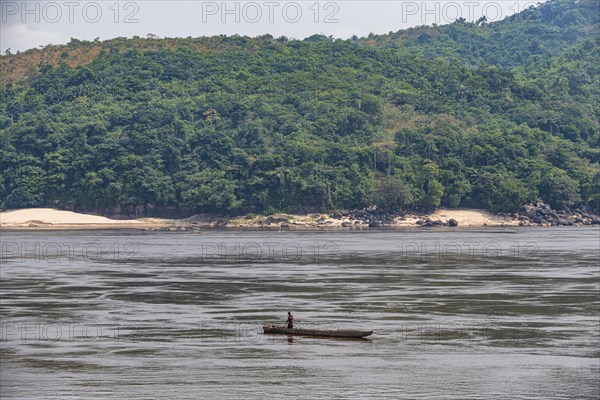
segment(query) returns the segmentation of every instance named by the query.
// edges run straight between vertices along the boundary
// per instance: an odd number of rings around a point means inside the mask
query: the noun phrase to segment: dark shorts
[[[287,328],[289,329],[293,329],[293,324],[288,324]]]

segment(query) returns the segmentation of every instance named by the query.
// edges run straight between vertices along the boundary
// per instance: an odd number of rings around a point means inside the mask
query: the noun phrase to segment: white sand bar
[[[34,223],[57,224],[125,224],[140,223],[140,220],[116,220],[101,216],[85,214],[47,208],[32,208],[28,209],[21,209],[8,211],[0,213],[0,225],[26,224],[30,222]]]

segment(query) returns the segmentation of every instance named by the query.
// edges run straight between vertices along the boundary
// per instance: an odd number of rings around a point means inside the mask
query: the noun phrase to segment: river
[[[213,230],[198,232],[86,231],[5,231],[1,233],[0,306],[0,395],[1,399],[136,398],[380,398],[511,399],[600,398],[600,230],[593,228],[548,228],[424,229],[304,232]],[[262,335],[262,324],[282,324],[288,311],[294,312],[298,327],[374,330],[366,341]]]

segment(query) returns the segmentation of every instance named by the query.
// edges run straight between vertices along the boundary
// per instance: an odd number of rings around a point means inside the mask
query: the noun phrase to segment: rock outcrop
[[[519,226],[561,226],[584,225],[596,225],[600,224],[600,216],[595,214],[585,207],[571,209],[567,208],[560,210],[554,210],[549,205],[541,202],[534,203],[523,206],[515,216],[519,221]]]

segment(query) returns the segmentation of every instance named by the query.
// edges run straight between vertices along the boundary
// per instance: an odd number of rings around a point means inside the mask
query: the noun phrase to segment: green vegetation
[[[119,39],[103,42],[73,41],[67,45],[0,57],[0,72],[6,72],[0,88],[0,197],[2,207],[69,206],[79,209],[107,209],[115,206],[152,205],[175,206],[191,210],[246,212],[317,210],[373,205],[402,209],[428,209],[439,206],[481,207],[494,211],[511,211],[539,197],[557,207],[583,203],[600,206],[600,172],[598,0],[551,1],[500,22],[471,24],[461,21],[443,27],[421,27],[392,34],[345,41],[316,35],[301,41],[278,38],[219,37],[192,39]],[[10,75],[15,66],[43,58],[44,52],[61,55],[56,62],[41,62],[32,73]],[[70,59],[85,59],[85,53],[95,54],[87,63],[66,63]]]

